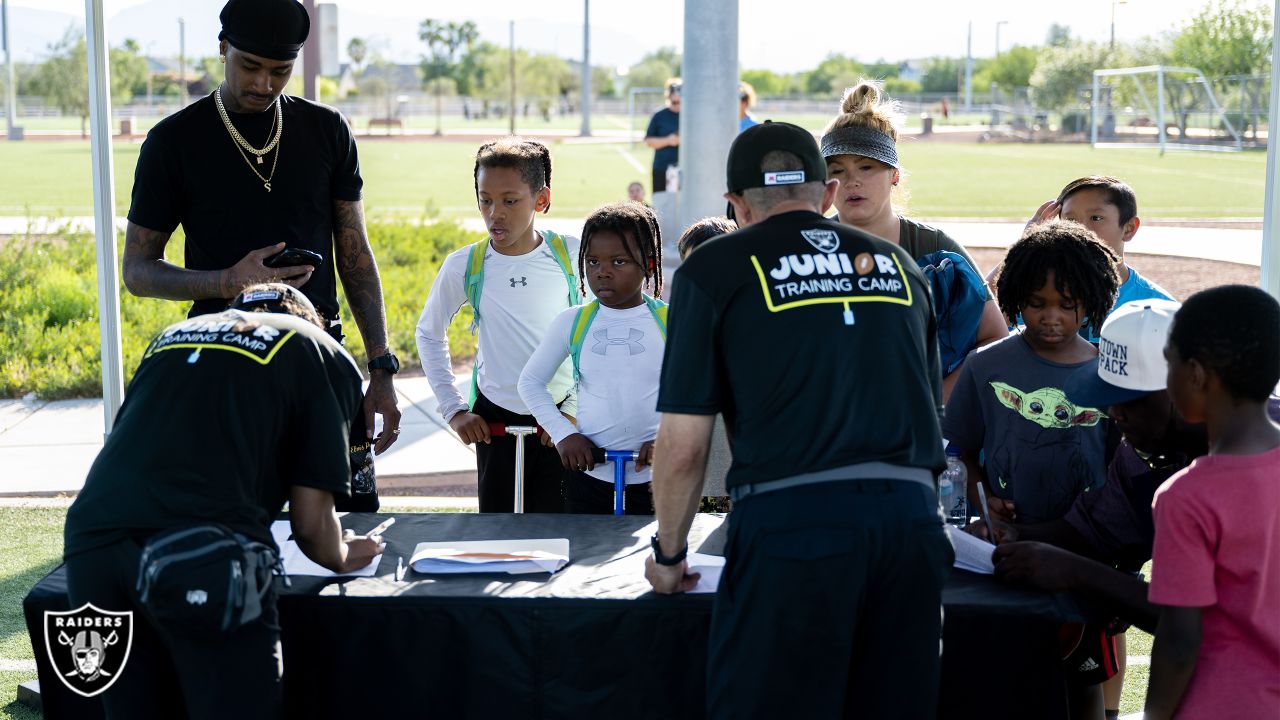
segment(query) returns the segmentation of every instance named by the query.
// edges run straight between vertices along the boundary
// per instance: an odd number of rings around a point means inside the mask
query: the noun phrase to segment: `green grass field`
[[[35,661],[22,613],[22,599],[36,582],[60,562],[63,548],[62,528],[66,512],[62,509],[0,507],[0,521],[7,530],[8,536],[0,556],[0,661]],[[31,710],[15,702],[17,685],[37,677],[33,670],[2,670],[0,674],[0,719],[27,720],[40,717],[40,713]]]
[[[1154,149],[1095,150],[1083,145],[1013,144],[975,144],[905,140],[900,148],[906,172],[907,212],[917,217],[1026,217],[1072,178],[1093,173],[1115,174],[1135,186],[1143,219],[1172,218],[1261,217],[1265,185],[1265,154],[1260,152],[1230,153],[1169,153],[1162,157]],[[392,141],[364,139],[360,147],[368,210],[372,216],[393,216],[463,218],[476,215],[470,173],[477,142]],[[12,170],[0,174],[0,216],[92,216],[92,187],[89,143],[81,141],[0,143],[0,167]],[[648,184],[652,152],[640,144],[554,142],[553,217],[583,217],[599,204],[624,199],[626,185],[635,179]],[[119,215],[127,211],[139,145],[118,143],[114,151],[115,187]]]

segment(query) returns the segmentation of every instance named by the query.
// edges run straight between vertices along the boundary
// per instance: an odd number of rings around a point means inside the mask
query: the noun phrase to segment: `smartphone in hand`
[[[308,265],[318,269],[324,259],[321,254],[305,249],[288,247],[283,250],[270,256],[263,260],[263,265],[270,268],[276,268]]]

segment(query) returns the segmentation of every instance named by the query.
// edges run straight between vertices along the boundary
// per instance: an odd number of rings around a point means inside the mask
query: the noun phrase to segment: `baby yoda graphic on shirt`
[[[1019,522],[1045,522],[1062,516],[1077,496],[1100,485],[1105,477],[1105,467],[1081,447],[1085,436],[1103,430],[1098,426],[1107,416],[1097,409],[1079,406],[1069,401],[1060,388],[1048,387],[1025,391],[1003,382],[989,382],[1000,404],[1027,422],[1012,422],[1008,435],[990,451],[986,464],[989,479],[996,494],[1015,500]]]
[[[992,382],[991,386],[995,389],[997,397],[1002,404],[1042,427],[1063,429],[1081,425],[1086,426],[1096,425],[1105,415],[1096,409],[1079,407],[1070,402],[1062,390],[1050,387],[1046,387],[1030,392],[1024,392],[1010,385],[1000,382]]]

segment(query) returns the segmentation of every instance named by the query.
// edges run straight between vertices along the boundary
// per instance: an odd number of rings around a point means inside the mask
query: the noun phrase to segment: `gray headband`
[[[894,168],[900,168],[894,140],[888,135],[875,129],[863,126],[851,126],[842,128],[834,129],[823,136],[821,142],[821,150],[824,158],[842,155],[859,155],[879,161]]]

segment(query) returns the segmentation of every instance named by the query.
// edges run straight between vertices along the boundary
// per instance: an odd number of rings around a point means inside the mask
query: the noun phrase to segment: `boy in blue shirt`
[[[1157,298],[1175,300],[1171,294],[1152,281],[1143,277],[1125,262],[1125,244],[1133,238],[1141,224],[1137,211],[1136,195],[1129,185],[1114,177],[1097,175],[1079,178],[1067,184],[1056,199],[1043,204],[1032,219],[1032,224],[1043,222],[1054,217],[1078,223],[1093,231],[1120,259],[1117,269],[1121,284],[1112,311],[1129,301]],[[1099,340],[1099,336],[1086,328],[1085,337],[1096,345]]]

